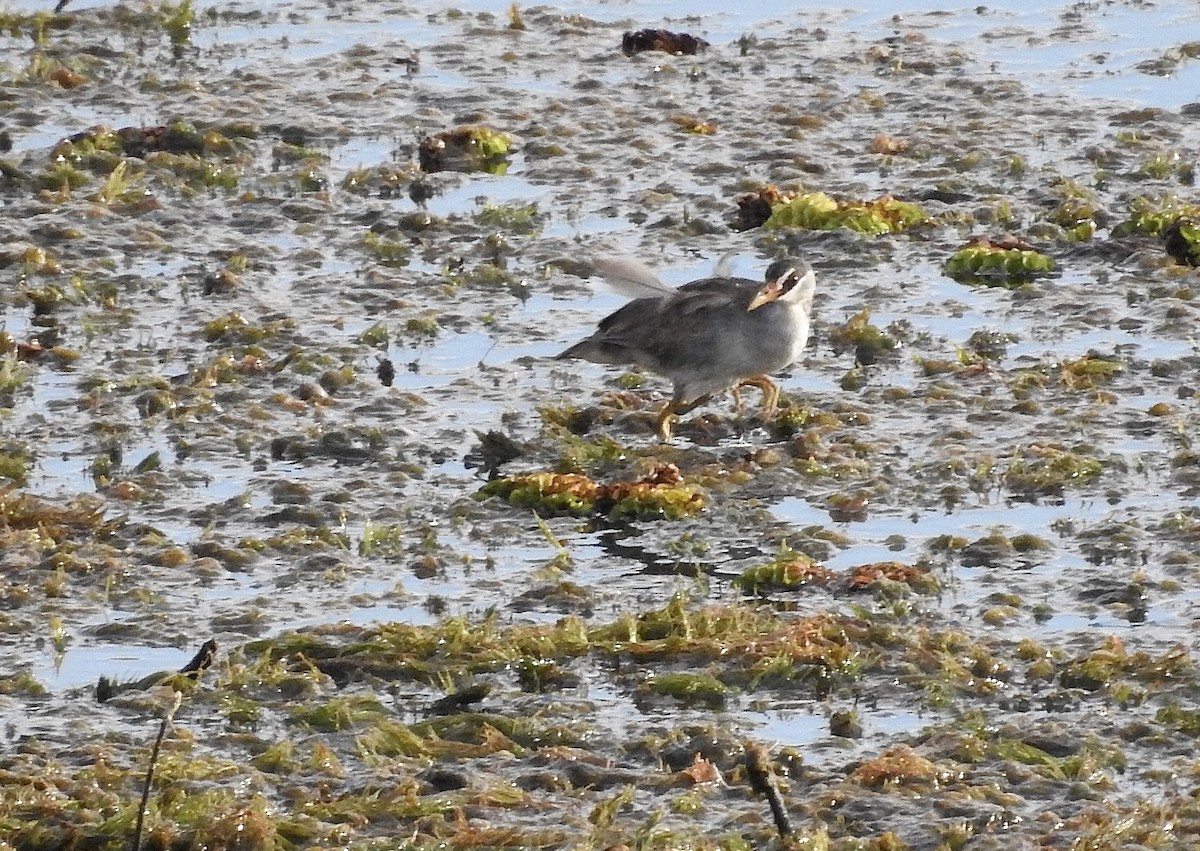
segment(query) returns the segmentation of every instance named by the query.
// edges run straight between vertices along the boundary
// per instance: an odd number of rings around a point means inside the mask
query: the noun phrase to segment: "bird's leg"
[[[760,415],[764,421],[770,421],[774,416],[776,410],[780,389],[766,376],[761,375],[744,379],[739,382],[739,386],[754,386],[763,391],[763,400]]]
[[[671,437],[672,424],[676,417],[673,410],[673,404],[669,401],[660,413],[658,418],[656,431],[660,441],[664,443],[669,442]]]
[[[659,416],[656,431],[661,441],[666,442],[670,441],[673,423],[679,414],[687,413],[710,399],[709,394],[689,402],[685,402],[676,398],[671,399],[664,407]]]
[[[729,389],[734,401],[734,413],[740,415],[742,411],[742,402],[739,390],[740,385],[736,385]]]

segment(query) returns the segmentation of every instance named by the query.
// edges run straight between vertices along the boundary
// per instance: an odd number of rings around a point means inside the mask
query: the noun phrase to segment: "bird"
[[[631,364],[671,379],[674,393],[658,416],[656,432],[662,442],[670,441],[674,420],[722,392],[732,389],[736,400],[739,386],[755,386],[763,391],[762,418],[767,421],[775,414],[780,388],[768,377],[798,360],[807,344],[816,273],[805,260],[786,256],[769,264],[762,283],[725,274],[719,266],[716,274],[673,288],[659,282],[653,272],[635,261],[607,259],[595,261],[594,266],[619,292],[637,297],[600,321],[596,332],[558,354],[557,359],[580,359],[598,363]]]

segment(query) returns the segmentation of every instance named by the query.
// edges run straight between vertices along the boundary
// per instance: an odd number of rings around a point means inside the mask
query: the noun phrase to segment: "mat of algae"
[[[184,696],[158,758],[141,844],[153,848],[1191,848],[1198,843],[1194,622],[1200,575],[1196,270],[1167,256],[1158,231],[1195,210],[1197,44],[1184,40],[1195,9],[1138,3],[1070,4],[1036,16],[979,9],[868,16],[834,9],[795,10],[732,32],[726,16],[639,15],[635,4],[477,9],[306,3],[68,5],[61,14],[0,6],[0,267],[4,333],[0,341],[0,717],[0,848],[128,848],[155,733],[176,689]],[[820,275],[810,352],[782,381],[786,407],[769,424],[722,398],[685,416],[671,445],[653,439],[654,415],[670,388],[659,378],[550,358],[622,301],[587,274],[593,255],[634,254],[675,284],[709,273],[720,256],[751,277],[779,252],[803,253]],[[849,201],[893,197],[919,206],[924,220],[898,233],[733,227],[739,195],[767,185]],[[946,261],[971,238],[1012,233],[1055,262],[1053,275],[959,282],[944,275]],[[510,150],[431,172],[417,166],[422,139],[466,127]],[[744,741],[767,747],[794,832],[782,840],[744,765]],[[709,39],[697,56],[621,53],[625,31],[664,26]],[[211,637],[220,650],[198,680],[153,673],[177,670]],[[1118,50],[1113,30],[1166,32],[1158,49]],[[117,684],[97,702],[101,674]]]

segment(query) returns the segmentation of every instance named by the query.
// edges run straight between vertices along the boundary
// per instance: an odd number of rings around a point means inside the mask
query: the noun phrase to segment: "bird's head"
[[[808,262],[795,258],[785,258],[774,261],[765,272],[765,283],[748,305],[747,311],[752,311],[769,303],[779,300],[791,303],[810,303],[815,287],[815,274]]]

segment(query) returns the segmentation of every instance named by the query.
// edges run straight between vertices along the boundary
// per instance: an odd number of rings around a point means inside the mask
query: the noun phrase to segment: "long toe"
[[[677,398],[673,398],[669,404],[673,413],[678,414],[685,414],[706,403],[711,400],[711,394],[707,394],[694,399],[689,402],[685,402]]]
[[[774,417],[780,392],[776,384],[765,376],[755,376],[741,381],[741,385],[758,387],[763,393],[763,399],[760,411],[761,418],[765,421],[769,421]]]
[[[661,442],[669,442],[671,438],[672,428],[675,417],[674,407],[672,403],[668,403],[661,412],[658,418],[656,431]]]

